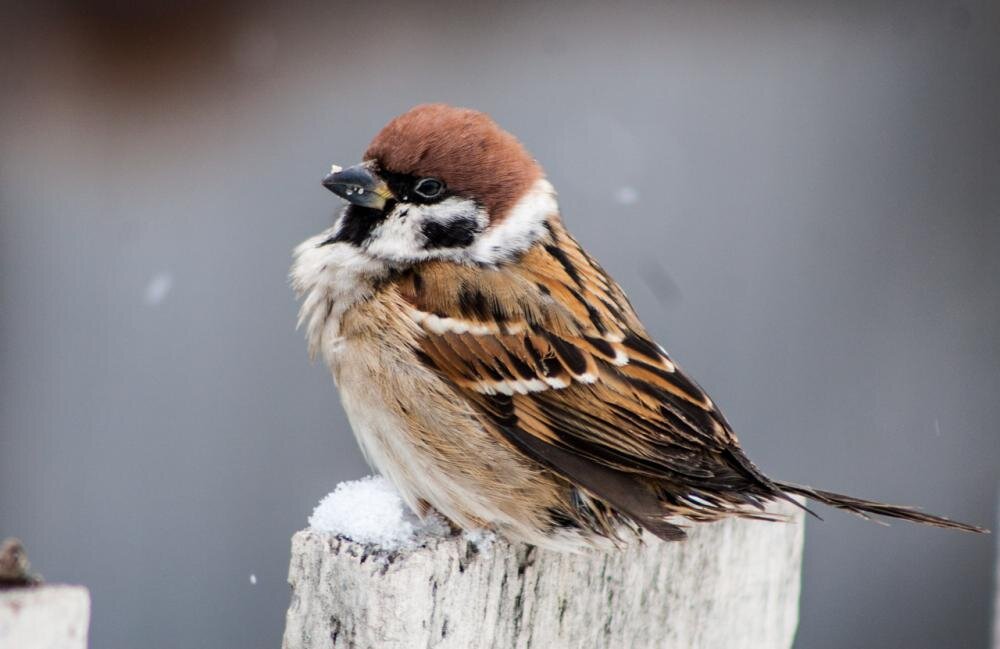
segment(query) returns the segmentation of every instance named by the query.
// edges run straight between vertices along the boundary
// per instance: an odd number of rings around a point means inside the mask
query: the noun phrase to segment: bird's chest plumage
[[[421,332],[399,295],[390,288],[346,311],[338,325],[338,338],[322,349],[338,384],[344,408],[361,447],[369,462],[398,486],[409,506],[419,512],[427,503],[466,529],[480,527],[486,522],[522,529],[521,536],[533,534],[527,530],[535,521],[535,511],[555,489],[550,475],[489,433],[472,407],[445,381],[419,361],[414,350]]]

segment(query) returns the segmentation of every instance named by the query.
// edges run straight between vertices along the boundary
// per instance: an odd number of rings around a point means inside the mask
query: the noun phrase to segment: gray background
[[[993,526],[1000,459],[1000,8],[996,2],[787,2],[616,5],[367,3],[272,6],[79,2],[2,10],[0,66],[0,535],[21,535],[38,569],[51,579],[85,583],[93,590],[93,647],[277,647],[288,597],[285,579],[290,535],[334,484],[366,473],[325,368],[308,364],[286,276],[292,246],[328,225],[338,202],[318,184],[331,162],[352,163],[381,124],[417,102],[439,100],[485,109],[523,140],[549,171],[570,228],[625,286],[650,329],[722,404],[752,457],[773,476],[905,503]],[[985,647],[989,641],[992,539],[899,524],[887,529],[829,511],[826,523],[809,523],[798,648]]]

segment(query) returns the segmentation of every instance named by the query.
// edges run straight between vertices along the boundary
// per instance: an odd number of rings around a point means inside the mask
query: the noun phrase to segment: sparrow
[[[554,190],[539,164],[517,139],[480,111],[426,103],[394,118],[377,134],[357,166],[332,168],[321,184],[348,202],[331,228],[296,247],[290,281],[301,301],[299,325],[304,327],[310,354],[328,363],[357,440],[370,465],[394,483],[407,505],[423,517],[434,510],[460,529],[493,529],[508,539],[564,551],[621,543],[645,530],[669,542],[684,539],[686,525],[732,517],[773,520],[766,503],[800,496],[866,517],[877,515],[979,533],[986,530],[906,507],[866,500],[768,478],[748,459],[718,405],[648,333],[622,289],[564,227]]]

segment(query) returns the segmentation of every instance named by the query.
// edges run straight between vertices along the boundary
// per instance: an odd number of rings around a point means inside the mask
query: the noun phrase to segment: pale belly
[[[365,330],[388,315],[373,304],[374,313],[350,315],[334,349],[324,350],[340,391],[342,402],[357,440],[370,464],[395,484],[407,504],[417,513],[423,513],[426,503],[464,529],[495,528],[511,538],[544,545],[549,545],[547,507],[557,501],[568,485],[528,459],[485,428],[469,405],[432,371],[424,367],[408,347],[408,341],[384,332],[378,337],[352,335],[351,322],[363,323]]]

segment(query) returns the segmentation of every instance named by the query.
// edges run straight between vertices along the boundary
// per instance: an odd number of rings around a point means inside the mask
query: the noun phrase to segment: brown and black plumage
[[[489,525],[514,538],[559,547],[574,540],[619,539],[622,529],[646,529],[666,540],[684,539],[683,521],[703,522],[730,516],[769,519],[766,502],[798,495],[867,517],[872,514],[967,531],[984,530],[905,507],[858,499],[767,478],[744,454],[731,427],[715,403],[648,334],[622,290],[564,228],[551,187],[521,145],[481,113],[434,105],[419,107],[395,120],[373,141],[362,167],[332,173],[326,185],[352,202],[333,229],[299,246],[292,281],[305,298],[302,314],[313,351],[324,355],[339,383],[346,408],[369,460],[397,484],[407,502],[418,509],[429,504],[461,526]]]
[[[766,501],[796,493],[861,515],[876,514],[969,531],[980,529],[903,507],[862,500],[769,479],[745,456],[728,422],[706,393],[647,335],[624,293],[566,232],[555,218],[547,224],[547,237],[526,253],[527,263],[490,269],[469,269],[456,279],[446,262],[430,262],[415,268],[398,281],[402,295],[417,312],[467,323],[470,332],[484,326],[494,330],[487,334],[440,332],[426,326],[417,350],[419,358],[475,404],[492,430],[520,451],[571,481],[589,494],[663,538],[673,540],[685,537],[681,527],[663,520],[665,513],[703,522],[733,515],[762,518]],[[566,511],[553,511],[553,519],[566,525],[591,527],[594,533],[611,534],[603,519],[593,517],[585,500]]]

